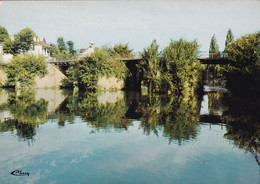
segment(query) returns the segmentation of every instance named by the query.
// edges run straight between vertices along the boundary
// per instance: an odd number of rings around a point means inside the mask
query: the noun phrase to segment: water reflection
[[[260,160],[259,156],[260,150],[260,142],[259,144],[260,136],[260,127],[259,118],[260,120],[259,108],[257,100],[243,97],[238,97],[235,96],[231,97],[227,97],[223,100],[229,111],[225,111],[222,117],[222,122],[226,124],[227,129],[227,133],[225,134],[225,138],[233,140],[235,145],[240,148],[245,150],[247,152],[251,152],[254,156],[259,166],[260,164]]]
[[[183,97],[157,96],[147,96],[149,95],[142,96],[141,93],[135,92],[126,92],[123,97],[121,92],[119,96],[118,93],[114,93],[116,97],[111,98],[111,93],[108,99],[110,100],[104,100],[104,94],[90,93],[86,93],[78,95],[69,95],[69,96],[59,110],[58,115],[59,123],[62,115],[64,114],[62,123],[66,118],[66,114],[70,113],[71,117],[79,116],[85,120],[89,125],[95,129],[93,132],[97,131],[101,129],[109,131],[110,128],[119,130],[117,131],[127,130],[132,124],[132,119],[139,119],[141,122],[140,126],[143,130],[144,134],[149,135],[153,133],[157,136],[159,131],[163,131],[163,136],[169,138],[169,142],[176,140],[180,145],[184,139],[185,140],[196,137],[199,117],[199,103],[198,98],[192,96],[184,98]],[[100,96],[102,97],[102,101],[100,100]],[[110,102],[112,98],[114,102]]]
[[[1,90],[1,93],[5,95],[6,101],[2,101],[0,106],[1,114],[0,132],[12,131],[16,130],[16,134],[20,140],[29,140],[34,141],[33,136],[36,135],[36,130],[39,126],[47,121],[48,113],[54,108],[55,108],[54,104],[58,102],[60,98],[56,98],[55,102],[53,102],[51,93],[45,93],[49,90],[42,91],[44,90],[33,90],[27,91],[29,90],[15,91],[11,89],[7,90]],[[42,96],[48,99],[48,100],[42,98]],[[56,93],[58,91],[52,91]],[[57,95],[54,96],[57,97]]]
[[[251,100],[233,96],[229,93],[222,90],[205,91],[203,98],[193,95],[186,95],[186,97],[165,95],[151,96],[136,92],[82,93],[78,94],[68,90],[60,91],[55,90],[46,92],[54,97],[58,94],[57,98],[39,98],[39,92],[21,92],[15,93],[14,91],[2,92],[8,98],[0,104],[1,117],[0,128],[0,151],[0,169],[9,171],[0,175],[0,182],[4,183],[2,178],[6,178],[14,183],[48,183],[55,182],[60,183],[75,182],[75,178],[81,183],[107,183],[103,181],[114,183],[172,183],[191,183],[195,181],[202,183],[254,183],[259,177],[255,158],[259,165],[259,128],[257,110],[257,104]],[[30,172],[30,177],[22,178],[10,177],[10,172],[16,169]],[[249,154],[244,154],[243,150],[252,153],[254,157]],[[19,140],[11,138],[15,135]],[[240,149],[234,149],[234,145],[236,145]],[[191,177],[186,177],[188,172]],[[52,108],[48,108],[51,103]]]
[[[163,131],[163,136],[168,137],[169,139],[169,143],[175,140],[180,144],[184,141],[196,137],[199,117],[199,104],[197,98],[193,96],[191,96],[185,99],[182,97],[174,96],[176,97],[156,96],[152,97],[144,96],[139,107],[137,111],[142,114],[141,121],[141,126],[146,134],[148,135],[152,132],[158,136],[158,131]]]
[[[181,145],[186,142],[196,139],[200,131],[200,122],[211,124],[225,124],[227,131],[224,136],[225,138],[233,141],[236,146],[243,149],[247,152],[251,152],[254,156],[259,164],[259,149],[260,129],[258,121],[259,117],[257,110],[257,103],[251,99],[245,99],[233,96],[229,92],[217,87],[211,87],[207,86],[203,98],[191,94],[184,97],[180,96],[160,95],[148,96],[138,92],[124,92],[120,91],[114,92],[88,93],[73,94],[71,90],[23,91],[18,92],[12,91],[0,91],[8,100],[2,100],[0,106],[0,114],[1,118],[0,129],[1,132],[15,131],[20,140],[29,140],[34,141],[33,137],[36,135],[39,125],[45,123],[49,119],[57,123],[59,128],[65,127],[67,123],[73,124],[78,117],[82,119],[87,125],[91,127],[90,134],[96,133],[100,131],[110,132],[111,130],[115,130],[119,132],[126,131],[133,126],[133,120],[139,120],[139,127],[145,135],[153,135],[166,137],[169,143],[174,143]],[[44,94],[48,94],[45,98]]]
[[[257,99],[243,96],[237,96],[228,92],[224,90],[220,87],[213,87],[211,91],[210,88],[206,88],[207,92],[203,98],[201,112],[201,118],[204,122],[213,123],[218,123],[225,124],[227,131],[224,136],[227,139],[232,140],[237,147],[253,154],[259,166],[260,164],[260,160],[259,156],[260,150],[260,142],[259,144],[260,136],[260,127],[259,120],[258,103]]]

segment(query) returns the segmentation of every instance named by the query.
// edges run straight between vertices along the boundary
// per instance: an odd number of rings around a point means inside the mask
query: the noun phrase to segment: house
[[[79,58],[88,56],[92,54],[94,52],[95,48],[94,42],[90,42],[90,46],[88,48],[84,48],[80,49],[79,54]]]
[[[34,38],[31,49],[25,53],[36,55],[35,56],[43,55],[46,61],[53,60],[53,59],[48,52],[48,48],[52,47],[48,44],[44,42],[39,40],[38,38]],[[12,60],[13,56],[12,54],[7,54],[3,52],[3,43],[0,43],[0,62],[4,63],[8,63]],[[12,36],[11,39],[13,39]]]
[[[48,44],[44,42],[39,40],[38,38],[34,38],[34,40],[32,44],[32,48],[26,53],[32,54],[36,56],[43,55],[43,56],[45,59],[47,61],[53,59],[49,56],[51,55],[48,53],[48,48],[50,48],[52,47]]]
[[[12,60],[13,56],[12,54],[7,54],[3,52],[3,43],[0,43],[0,63],[8,63]]]

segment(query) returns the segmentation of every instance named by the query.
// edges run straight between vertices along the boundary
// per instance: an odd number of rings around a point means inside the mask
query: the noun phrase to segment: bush
[[[260,52],[260,32],[257,33],[246,35],[238,39],[233,43],[228,45],[226,49],[229,58],[232,62],[228,65],[224,67],[225,72],[225,76],[228,81],[227,87],[234,92],[237,91],[245,92],[250,89],[254,90],[258,90],[259,78],[260,58],[259,60]]]
[[[44,77],[45,74],[47,74],[47,65],[45,61],[43,56],[39,56],[39,57],[27,54],[22,55],[24,56],[16,56],[12,59],[10,63],[9,62],[5,68],[5,71],[7,75],[8,81],[9,84],[15,86],[19,83],[21,88],[27,87],[35,84],[35,76]]]
[[[85,57],[78,61],[75,61],[74,65],[70,67],[67,71],[69,82],[73,83],[73,84],[81,89],[97,89],[97,83],[99,79],[100,78],[104,76],[113,77],[111,76],[116,77],[119,79],[125,79],[127,75],[127,68],[123,62],[113,57],[108,53],[106,48],[96,48],[94,52],[89,56]]]
[[[171,41],[169,45],[163,51],[162,64],[163,68],[163,72],[166,73],[167,77],[168,85],[170,90],[178,94],[190,88],[194,89],[197,87],[197,83],[199,79],[200,75],[201,63],[197,60],[197,56],[199,47],[197,42],[196,41],[190,42],[180,39],[179,41]]]

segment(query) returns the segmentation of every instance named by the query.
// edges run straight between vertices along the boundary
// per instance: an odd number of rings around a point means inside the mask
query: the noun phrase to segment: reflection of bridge
[[[200,115],[200,122],[209,123],[215,124],[222,123],[221,116],[215,115]]]

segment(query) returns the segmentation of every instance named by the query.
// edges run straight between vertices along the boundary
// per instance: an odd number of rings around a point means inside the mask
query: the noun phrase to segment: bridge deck
[[[48,62],[46,63],[53,64],[63,66],[72,65],[70,64],[74,61],[50,61],[52,62]]]
[[[219,64],[224,65],[229,64],[232,62],[226,58],[197,58],[201,63],[202,64]],[[49,61],[51,62],[47,62],[47,63],[63,66],[71,65],[74,62],[72,61]],[[122,58],[124,59],[120,59],[124,62],[133,62],[137,63],[141,61],[143,59],[139,58]]]
[[[201,63],[202,64],[219,64],[223,65],[230,64],[231,60],[229,60],[226,58],[198,58],[198,59]]]

